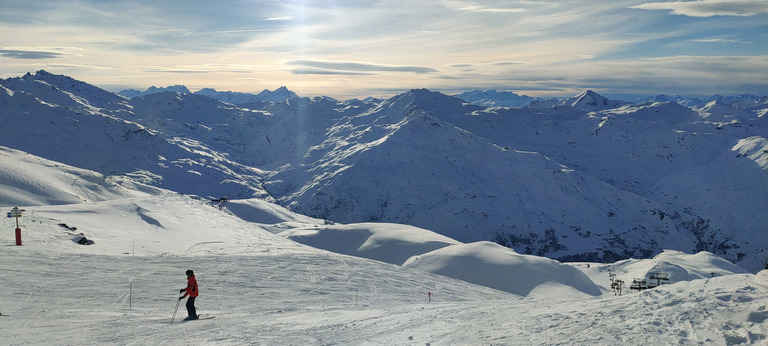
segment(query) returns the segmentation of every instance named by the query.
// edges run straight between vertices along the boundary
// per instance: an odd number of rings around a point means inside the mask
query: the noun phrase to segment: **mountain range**
[[[99,173],[116,182],[135,181],[204,198],[257,199],[279,204],[301,214],[333,222],[392,222],[424,228],[463,242],[490,240],[524,253],[564,260],[614,261],[625,258],[649,258],[667,248],[686,252],[711,251],[754,271],[761,269],[755,255],[767,249],[768,200],[768,97],[722,97],[687,107],[677,101],[656,99],[637,103],[609,99],[589,90],[568,99],[536,100],[515,108],[472,104],[463,99],[423,89],[411,90],[385,100],[374,99],[342,101],[327,97],[298,97],[284,87],[271,92],[282,97],[249,99],[247,95],[206,89],[193,93],[175,90],[147,93],[128,98],[65,76],[42,72],[0,80],[0,145]],[[2,201],[3,205],[35,203],[20,196]]]
[[[228,103],[235,104],[241,104],[257,102],[278,102],[299,96],[289,90],[284,86],[272,91],[266,89],[257,94],[227,91],[218,91],[212,88],[204,88],[192,93],[186,86],[180,85],[165,87],[159,87],[151,86],[145,91],[130,89],[122,90],[116,94],[129,98],[139,97],[154,94],[168,92],[173,92],[183,94],[193,94],[202,95]]]

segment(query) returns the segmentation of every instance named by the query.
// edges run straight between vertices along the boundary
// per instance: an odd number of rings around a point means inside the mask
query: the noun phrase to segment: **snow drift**
[[[570,292],[569,287],[586,294],[595,296],[601,294],[601,290],[583,273],[575,268],[547,258],[518,254],[510,249],[491,242],[478,242],[469,244],[453,245],[411,258],[405,262],[404,266],[455,278],[523,296],[527,296],[541,286],[541,295],[550,296],[554,290],[556,295],[562,295],[563,291]]]
[[[301,227],[279,233],[283,236],[300,243],[333,252],[371,259],[394,264],[401,265],[412,256],[418,255],[451,245],[460,244],[459,242],[428,230],[406,225],[379,223],[362,223],[356,224],[323,226],[313,227]]]

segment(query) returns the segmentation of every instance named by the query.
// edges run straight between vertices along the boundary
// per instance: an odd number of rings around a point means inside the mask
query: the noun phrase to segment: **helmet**
[[[191,270],[187,270],[186,273],[186,274],[192,276],[190,275],[194,275],[194,272],[190,269]]]

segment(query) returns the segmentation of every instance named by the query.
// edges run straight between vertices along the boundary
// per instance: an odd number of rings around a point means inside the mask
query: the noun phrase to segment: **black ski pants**
[[[194,304],[196,297],[189,297],[186,303],[186,307],[188,312],[188,316],[191,317],[196,317],[196,309],[194,305]]]

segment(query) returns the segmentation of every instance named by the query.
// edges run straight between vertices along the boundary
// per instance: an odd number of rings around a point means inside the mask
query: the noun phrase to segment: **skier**
[[[179,297],[179,301],[180,300],[188,296],[189,297],[186,303],[186,307],[188,311],[188,316],[183,320],[195,320],[199,318],[199,315],[196,314],[196,309],[194,305],[195,298],[199,295],[198,288],[194,273],[191,269],[186,271],[188,283],[186,288],[180,289],[180,293],[184,292],[183,296]]]

